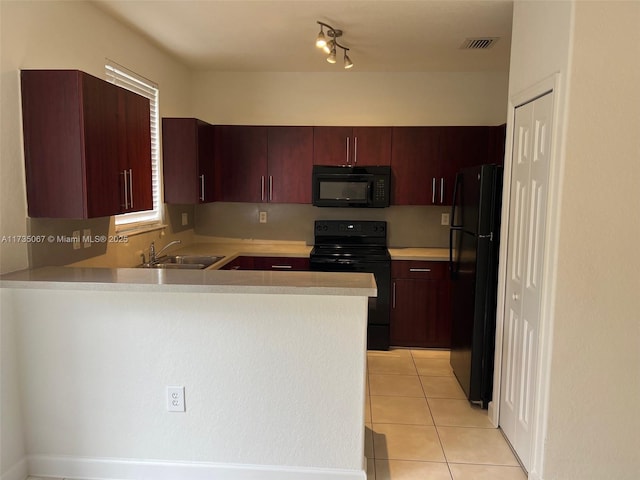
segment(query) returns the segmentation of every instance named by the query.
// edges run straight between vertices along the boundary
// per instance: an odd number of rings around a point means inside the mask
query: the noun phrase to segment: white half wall
[[[5,480],[23,480],[27,473],[25,442],[23,432],[23,412],[21,406],[17,344],[16,321],[12,302],[5,301],[4,289],[0,289],[0,479]]]
[[[208,472],[240,468],[244,471],[291,470],[317,479],[346,474],[346,478],[364,478],[364,418],[367,297],[304,295],[154,293],[2,289],[2,304],[9,303],[17,331],[18,372],[21,384],[25,444],[32,475],[90,478],[125,478],[126,464],[139,462],[138,471],[150,471],[154,466],[175,464],[173,472],[197,471],[199,466]],[[186,413],[166,412],[166,386],[185,386]]]

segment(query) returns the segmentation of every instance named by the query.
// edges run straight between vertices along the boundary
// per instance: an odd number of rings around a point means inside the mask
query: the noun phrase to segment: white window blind
[[[158,223],[162,221],[161,196],[161,186],[162,182],[159,153],[159,120],[158,116],[159,108],[159,90],[157,84],[112,61],[107,60],[105,67],[106,78],[109,82],[136,93],[150,100],[151,159],[152,167],[152,182],[153,210],[116,215],[115,220],[116,225],[125,225],[153,223]]]

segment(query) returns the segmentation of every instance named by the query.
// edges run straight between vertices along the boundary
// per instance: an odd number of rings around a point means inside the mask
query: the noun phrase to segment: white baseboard
[[[0,480],[25,480],[28,475],[28,466],[26,456],[12,466],[4,473],[0,476]]]
[[[259,465],[244,465],[192,462],[151,461],[102,458],[83,458],[62,456],[28,455],[28,474],[35,476],[55,477],[68,479],[97,480],[261,480],[366,480],[366,472],[362,470],[345,470],[322,468]],[[24,477],[7,479],[3,476],[1,480],[24,480]]]

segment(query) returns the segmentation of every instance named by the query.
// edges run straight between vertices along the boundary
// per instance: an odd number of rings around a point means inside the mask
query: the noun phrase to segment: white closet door
[[[507,261],[507,280],[506,284],[500,408],[500,425],[526,469],[530,467],[532,433],[535,393],[535,380],[537,364],[542,273],[548,189],[549,158],[553,97],[551,92],[516,109],[514,129],[512,171],[509,210],[509,225]]]

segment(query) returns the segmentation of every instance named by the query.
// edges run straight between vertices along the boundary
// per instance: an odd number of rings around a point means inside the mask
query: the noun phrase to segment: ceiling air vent
[[[459,49],[488,49],[492,47],[499,39],[499,37],[483,37],[481,38],[467,38],[463,43]]]

